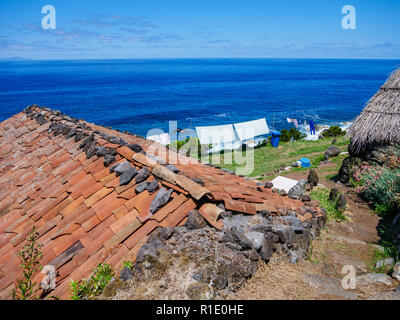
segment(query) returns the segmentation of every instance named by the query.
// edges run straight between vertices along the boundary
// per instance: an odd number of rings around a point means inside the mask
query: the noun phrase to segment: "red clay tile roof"
[[[69,298],[69,284],[72,279],[76,281],[88,277],[95,266],[101,262],[107,262],[117,269],[125,259],[134,261],[139,248],[146,242],[148,235],[159,227],[173,227],[184,224],[189,211],[196,208],[214,228],[222,229],[222,221],[217,219],[222,211],[216,205],[223,202],[226,209],[251,214],[264,210],[282,214],[288,209],[295,210],[301,213],[302,202],[282,197],[268,189],[259,186],[254,182],[201,163],[175,164],[180,171],[177,175],[153,159],[152,155],[168,160],[174,158],[189,160],[159,145],[156,151],[152,152],[152,144],[138,136],[109,129],[72,118],[50,109],[32,106],[0,124],[0,299],[10,298],[9,294],[21,272],[18,252],[26,242],[27,236],[35,225],[43,251],[42,265],[51,264],[57,269],[57,287],[51,294],[64,298]],[[153,189],[137,192],[135,178],[126,185],[120,185],[120,177],[109,169],[126,161],[137,170],[146,167],[151,173],[143,183],[146,187],[155,180]],[[149,213],[152,202],[161,188],[172,192],[169,200],[153,214]],[[194,182],[191,178],[201,179],[204,186]],[[147,155],[140,151],[140,145]]]

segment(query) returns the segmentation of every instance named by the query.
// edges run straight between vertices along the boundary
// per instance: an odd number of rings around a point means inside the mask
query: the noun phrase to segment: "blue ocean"
[[[292,127],[285,118],[296,118],[300,122],[312,120],[321,125],[331,125],[352,121],[360,112],[365,104],[380,87],[392,71],[400,65],[400,60],[331,60],[309,59],[164,59],[146,60],[27,61],[0,61],[0,122],[31,104],[50,107],[87,121],[146,136],[148,129],[159,128],[167,132],[169,121],[177,121],[180,128],[226,124],[253,120],[265,117],[270,128],[279,129]]]

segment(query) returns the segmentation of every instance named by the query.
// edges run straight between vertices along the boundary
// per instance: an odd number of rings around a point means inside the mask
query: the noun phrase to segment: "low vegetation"
[[[78,282],[72,280],[70,284],[71,292],[71,299],[74,300],[90,299],[100,295],[103,291],[106,286],[113,277],[114,273],[110,265],[103,263],[101,263],[94,269],[93,274],[89,280],[85,279]]]
[[[341,129],[339,126],[332,126],[327,129],[323,131],[321,135],[324,137],[335,137],[344,136],[346,133],[346,131]]]
[[[34,276],[36,272],[41,270],[40,262],[39,261],[42,256],[41,247],[37,240],[39,235],[34,227],[28,236],[27,242],[19,252],[18,256],[21,260],[21,267],[23,275],[22,279],[17,280],[17,284],[16,288],[12,290],[12,296],[13,300],[34,300],[39,299],[37,294],[40,288],[34,280]]]
[[[313,200],[317,200],[320,202],[320,206],[326,209],[327,213],[328,220],[341,221],[346,220],[346,216],[336,208],[337,201],[330,201],[329,198],[329,190],[324,188],[318,188],[318,189],[311,190],[310,195]]]
[[[277,170],[290,165],[303,157],[309,158],[313,166],[319,165],[323,160],[323,154],[327,148],[331,145],[332,139],[330,138],[326,138],[313,141],[309,141],[301,140],[292,142],[280,143],[279,148],[273,148],[269,143],[257,149],[246,151],[254,153],[254,171],[248,176],[258,176],[263,174],[270,175]],[[213,163],[223,168],[234,171],[235,169],[243,166],[243,164],[239,164],[234,161],[230,164],[228,163],[224,163],[224,158],[235,159],[231,152],[226,152],[228,153],[213,156]],[[337,143],[334,145],[338,146],[341,151],[347,151],[347,146],[349,142],[347,138],[342,136],[337,138]],[[298,168],[298,170],[306,170],[303,168]],[[245,152],[242,153],[243,157],[245,157]],[[292,169],[296,170],[297,168]]]
[[[354,175],[352,180],[353,184],[356,188],[356,192],[366,201],[375,208],[375,211],[381,216],[389,215],[395,212],[400,206],[400,169],[393,169],[383,166],[379,166],[363,165]]]
[[[280,141],[282,142],[297,141],[302,139],[307,136],[306,135],[306,134],[300,132],[298,129],[294,128],[290,128],[289,130],[283,129],[281,132]]]

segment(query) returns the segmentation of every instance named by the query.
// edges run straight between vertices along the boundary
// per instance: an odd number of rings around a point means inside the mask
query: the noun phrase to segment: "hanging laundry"
[[[298,128],[298,123],[297,119],[295,119],[287,118],[287,122],[290,123],[294,123],[295,127]]]
[[[313,120],[310,120],[310,124],[309,122],[310,128],[310,133],[311,135],[315,135],[315,125]]]

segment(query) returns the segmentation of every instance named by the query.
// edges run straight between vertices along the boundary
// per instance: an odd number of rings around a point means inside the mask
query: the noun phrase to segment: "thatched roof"
[[[393,72],[385,83],[380,89],[368,102],[361,114],[357,117],[355,121],[349,129],[349,134],[352,139],[352,144],[356,153],[368,145],[375,144],[381,144],[400,143],[400,68]]]

